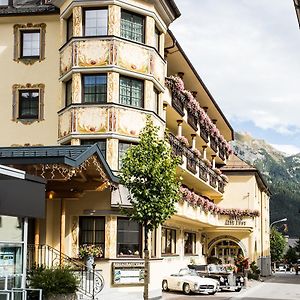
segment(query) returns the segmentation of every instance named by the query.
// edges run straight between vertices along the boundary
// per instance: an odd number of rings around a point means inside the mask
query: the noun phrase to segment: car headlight
[[[239,278],[240,282],[244,282],[244,278],[242,277]]]
[[[223,277],[220,277],[220,282],[224,283],[223,282],[225,281]]]
[[[195,283],[194,285],[194,289],[197,290],[198,288],[198,283]]]

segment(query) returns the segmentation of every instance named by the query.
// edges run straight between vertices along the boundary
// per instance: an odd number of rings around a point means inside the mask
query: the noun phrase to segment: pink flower
[[[176,136],[177,139],[183,144],[187,147],[189,147],[189,143],[186,137],[182,136]]]

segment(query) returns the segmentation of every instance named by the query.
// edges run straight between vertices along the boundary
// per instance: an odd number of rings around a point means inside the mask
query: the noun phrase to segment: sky
[[[235,131],[246,132],[256,138],[263,139],[280,150],[290,154],[300,153],[300,32],[294,7],[292,0],[175,0],[182,14],[170,27],[175,36]]]

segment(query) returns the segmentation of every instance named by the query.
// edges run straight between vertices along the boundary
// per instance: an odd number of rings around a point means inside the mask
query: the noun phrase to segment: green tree
[[[146,126],[141,132],[139,138],[139,144],[131,147],[124,155],[122,159],[121,177],[121,182],[129,191],[129,200],[131,204],[131,208],[125,210],[125,214],[135,221],[142,225],[144,229],[144,253],[145,257],[144,292],[144,299],[148,299],[149,295],[148,287],[149,283],[149,261],[148,238],[149,233],[163,223],[175,213],[175,204],[179,199],[179,183],[176,173],[176,168],[179,162],[178,158],[172,155],[170,146],[167,140],[159,138],[159,128],[154,125],[150,118],[147,118]]]
[[[280,261],[283,257],[284,255],[284,251],[286,246],[286,242],[284,236],[273,227],[271,227],[270,236],[270,245],[271,259],[273,262],[278,261]]]
[[[285,257],[286,260],[290,263],[296,263],[298,258],[297,252],[296,252],[295,248],[291,247],[290,246],[287,252],[284,257]]]
[[[300,237],[296,242],[296,244],[294,248],[297,253],[300,254]]]

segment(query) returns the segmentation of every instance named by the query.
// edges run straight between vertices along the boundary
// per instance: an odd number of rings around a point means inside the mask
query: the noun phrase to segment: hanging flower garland
[[[183,80],[179,76],[175,76],[171,75],[173,76],[168,77],[166,81],[166,86],[171,89],[172,92],[177,93],[181,93],[185,96],[186,102],[185,104],[190,113],[197,117],[201,125],[204,126],[211,136],[215,137],[223,147],[229,156],[233,151],[229,143],[225,139],[222,135],[219,130],[204,110],[200,106],[199,102],[195,99],[191,92],[185,89]]]
[[[226,215],[227,215],[233,218],[244,217],[259,217],[260,214],[258,210],[242,209],[234,208],[228,209],[219,207],[206,197],[198,195],[195,193],[189,190],[188,188],[182,186],[180,187],[180,191],[182,194],[182,199],[187,202],[194,207],[200,207],[206,212],[210,212],[215,214]]]

